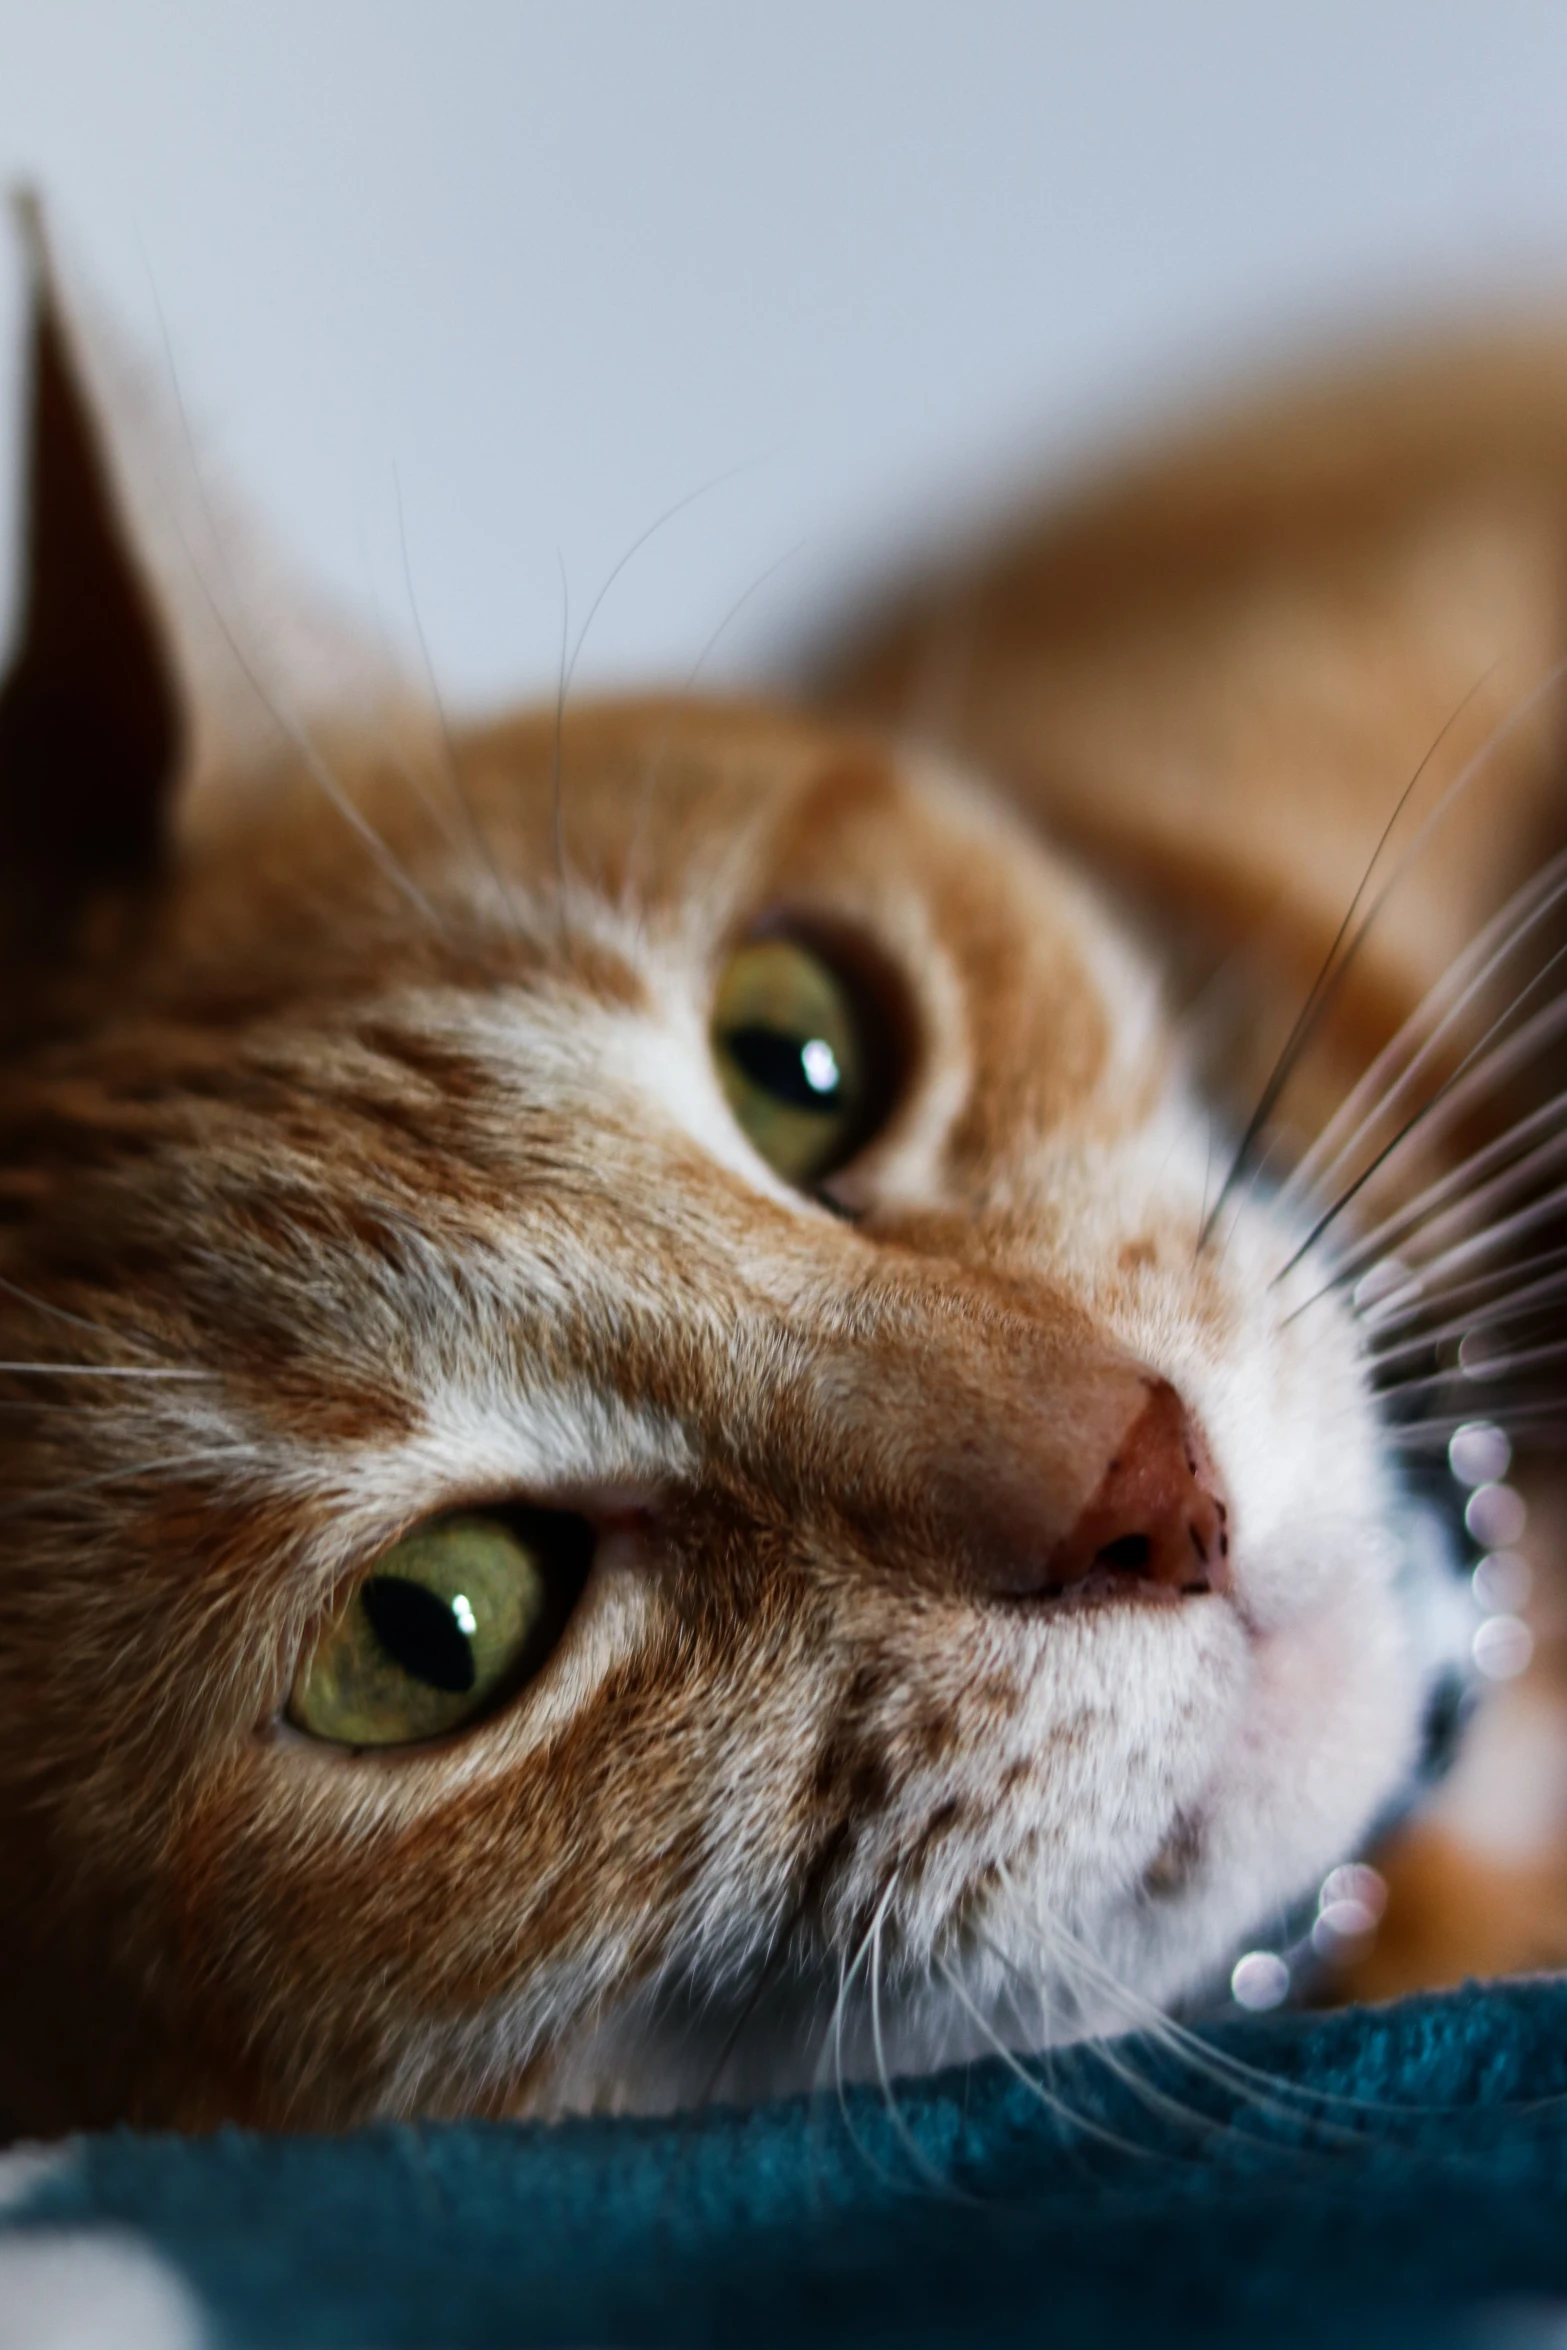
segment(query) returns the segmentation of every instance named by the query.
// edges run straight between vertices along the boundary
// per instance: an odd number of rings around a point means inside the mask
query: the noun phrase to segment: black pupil
[[[363,1588],[362,1603],[376,1637],[391,1659],[413,1678],[437,1690],[461,1694],[473,1689],[476,1676],[470,1642],[455,1620],[451,1603],[420,1585],[400,1577],[385,1575],[371,1578]]]
[[[791,1108],[832,1115],[841,1105],[842,1083],[834,1064],[831,1084],[823,1088],[812,1081],[807,1056],[812,1044],[821,1040],[797,1038],[759,1024],[750,1024],[726,1032],[724,1041],[728,1051],[749,1080]]]

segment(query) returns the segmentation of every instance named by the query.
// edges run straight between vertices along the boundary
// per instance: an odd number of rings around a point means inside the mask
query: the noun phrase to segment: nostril
[[[1051,1556],[1041,1591],[1059,1591],[1103,1577],[1109,1591],[1135,1585],[1181,1597],[1230,1589],[1228,1507],[1201,1433],[1169,1381],[1147,1376],[1141,1406],[1117,1442],[1077,1523]]]

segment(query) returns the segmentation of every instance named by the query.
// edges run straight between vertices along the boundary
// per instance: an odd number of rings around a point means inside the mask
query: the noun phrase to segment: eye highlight
[[[299,1665],[286,1711],[290,1724],[315,1739],[356,1748],[407,1745],[442,1735],[478,1717],[540,1669],[557,1641],[584,1580],[593,1538],[582,1520],[544,1512],[489,1515],[473,1512],[433,1519],[404,1537],[355,1585]]]
[[[847,980],[814,948],[794,938],[766,937],[738,947],[722,972],[710,1030],[718,1075],[738,1124],[767,1163],[788,1182],[807,1187],[840,1167],[866,1139],[881,1107],[883,1092],[872,1025]]]

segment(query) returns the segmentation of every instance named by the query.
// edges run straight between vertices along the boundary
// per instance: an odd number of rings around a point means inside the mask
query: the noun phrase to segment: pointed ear
[[[73,900],[94,885],[144,876],[158,861],[185,736],[184,718],[163,631],[127,538],[108,464],[71,347],[35,203],[24,197],[17,204],[31,264],[30,402],[25,459],[25,540],[18,635],[11,668],[0,692],[0,868],[6,895],[39,892],[50,901]]]

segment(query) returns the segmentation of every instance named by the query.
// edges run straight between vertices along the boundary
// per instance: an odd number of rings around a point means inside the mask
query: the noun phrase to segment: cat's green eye
[[[785,1181],[807,1187],[842,1165],[866,1136],[873,1074],[862,1014],[844,979],[810,946],[785,937],[767,937],[739,947],[723,972],[713,1012],[712,1039],[718,1073],[737,1122],[763,1158]]]
[[[425,1523],[396,1544],[352,1590],[299,1665],[286,1713],[293,1726],[317,1739],[358,1748],[405,1745],[446,1734],[478,1716],[542,1665],[561,1628],[585,1570],[578,1521],[539,1518],[538,1533],[520,1519],[461,1512]]]

